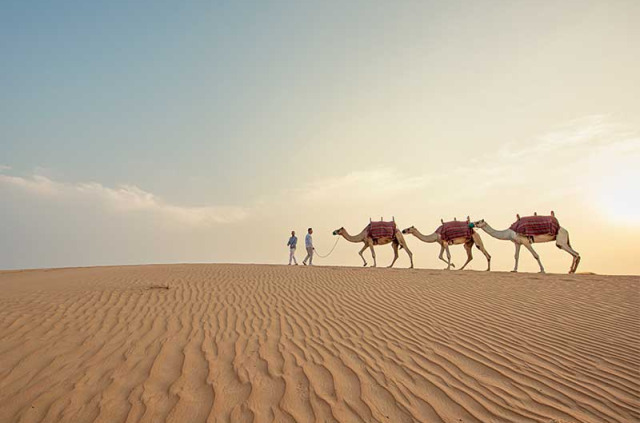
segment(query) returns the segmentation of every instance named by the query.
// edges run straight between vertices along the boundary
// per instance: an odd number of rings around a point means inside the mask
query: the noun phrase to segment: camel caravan
[[[447,264],[446,271],[456,266],[451,262],[450,245],[463,245],[467,254],[467,260],[460,270],[464,269],[473,258],[471,249],[474,245],[483,253],[487,260],[487,272],[491,266],[491,256],[485,248],[480,236],[474,229],[479,228],[496,239],[513,241],[515,248],[515,265],[512,272],[517,272],[521,245],[528,249],[536,260],[540,268],[540,273],[546,273],[540,258],[531,244],[555,241],[557,247],[569,253],[573,259],[569,273],[575,273],[580,261],[580,255],[570,245],[568,231],[560,225],[552,210],[550,216],[539,216],[535,212],[533,216],[522,217],[516,215],[517,219],[508,229],[500,230],[493,229],[484,219],[472,223],[468,216],[465,222],[455,220],[447,222],[441,221],[441,225],[432,233],[424,236],[414,225],[401,231],[397,227],[395,220],[390,221],[371,221],[358,235],[350,235],[344,227],[334,230],[332,234],[344,237],[347,241],[364,244],[359,253],[365,267],[368,264],[363,254],[366,249],[370,249],[373,260],[373,267],[377,266],[374,247],[380,245],[391,244],[394,251],[394,259],[388,267],[392,267],[399,256],[398,249],[404,249],[407,253],[411,263],[410,268],[413,268],[413,255],[408,246],[403,234],[410,234],[422,241],[428,243],[438,243],[440,247],[439,259]],[[446,253],[447,260],[442,256]]]

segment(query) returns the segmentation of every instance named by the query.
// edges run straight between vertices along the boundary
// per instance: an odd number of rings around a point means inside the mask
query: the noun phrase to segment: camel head
[[[414,225],[403,230],[402,231],[403,234],[414,233],[414,232],[416,229]]]
[[[344,227],[340,227],[342,228],[339,228],[335,230],[334,230],[332,234],[335,236],[336,235],[342,235],[345,230],[344,231]]]
[[[475,222],[469,223],[469,227],[472,228],[476,227],[478,228],[482,228],[486,226],[486,223],[484,219],[480,220]]]

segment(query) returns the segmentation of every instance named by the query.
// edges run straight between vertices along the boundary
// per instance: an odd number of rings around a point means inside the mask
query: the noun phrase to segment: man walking
[[[307,260],[309,261],[309,265],[312,266],[313,255],[315,250],[313,246],[312,236],[313,230],[312,228],[308,228],[308,233],[305,238],[305,246],[307,251],[307,255],[303,261],[303,265],[307,265]]]
[[[289,261],[289,265],[291,265],[293,259],[294,265],[298,265],[297,260],[296,262],[295,254],[297,243],[297,238],[295,235],[295,231],[291,231],[291,236],[287,244],[287,247],[288,245],[290,250]]]

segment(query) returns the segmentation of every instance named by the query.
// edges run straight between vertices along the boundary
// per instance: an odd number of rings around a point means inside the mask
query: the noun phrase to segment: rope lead
[[[325,258],[329,256],[334,250],[337,245],[337,244],[341,237],[338,237],[335,242],[333,247],[331,249],[328,254],[324,255],[324,256],[319,254],[316,249],[316,255],[321,258]]]

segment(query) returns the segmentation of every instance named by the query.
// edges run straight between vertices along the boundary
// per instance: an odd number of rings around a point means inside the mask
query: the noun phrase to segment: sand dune
[[[321,268],[251,265],[157,265],[0,272],[0,422],[11,422],[413,422],[631,422],[639,419],[640,277],[542,275],[393,269]]]

